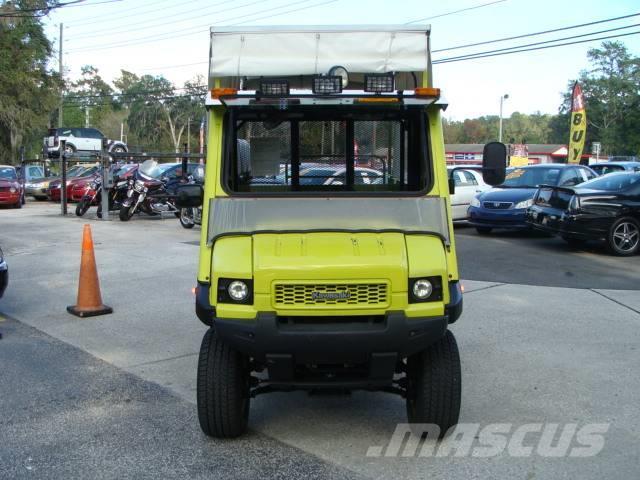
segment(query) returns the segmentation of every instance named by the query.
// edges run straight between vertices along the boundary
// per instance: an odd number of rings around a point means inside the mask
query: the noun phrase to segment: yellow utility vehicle
[[[206,101],[208,113],[208,155],[204,190],[194,184],[181,187],[177,202],[184,207],[204,206],[196,303],[196,315],[209,327],[201,345],[197,381],[199,423],[206,434],[217,437],[236,437],[247,429],[250,399],[261,393],[304,389],[377,390],[404,396],[409,422],[437,424],[443,434],[458,421],[461,396],[460,360],[454,335],[447,328],[461,316],[462,302],[449,200],[451,188],[445,163],[441,113],[446,106],[439,89],[432,87],[428,26],[396,26],[215,28],[211,30],[210,93]],[[503,182],[507,150],[502,143],[486,145],[483,172],[487,184]]]

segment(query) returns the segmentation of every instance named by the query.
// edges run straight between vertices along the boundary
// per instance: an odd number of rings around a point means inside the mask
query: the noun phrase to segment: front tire
[[[637,253],[640,249],[640,223],[632,217],[622,217],[612,224],[607,237],[607,241],[609,249],[614,255],[621,256],[629,256]]]
[[[195,226],[193,208],[181,208],[179,216],[180,223],[184,229],[191,229]]]
[[[86,199],[84,198],[77,204],[75,212],[77,216],[81,217],[87,212],[90,207],[90,202]]]
[[[410,357],[407,361],[407,415],[409,423],[424,424],[437,424],[440,429],[440,439],[444,436],[450,428],[458,423],[461,400],[461,367],[458,347],[454,336],[448,329],[444,336],[425,351]]]
[[[202,430],[206,435],[218,438],[233,438],[241,435],[247,430],[250,401],[249,394],[249,375],[247,358],[221,341],[215,334],[214,329],[209,329],[204,335],[199,355],[197,377],[197,405],[199,422]]]
[[[133,215],[135,206],[135,204],[130,205],[132,206],[123,206],[119,211],[119,217],[121,221],[129,221]]]

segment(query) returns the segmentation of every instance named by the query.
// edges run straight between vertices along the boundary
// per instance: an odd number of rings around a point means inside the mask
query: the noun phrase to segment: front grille
[[[0,187],[0,192],[9,192],[11,187]]]
[[[511,208],[513,206],[513,202],[504,202],[484,201],[483,205],[485,209],[498,209],[502,210]]]
[[[349,306],[381,308],[388,306],[388,285],[384,283],[370,283],[354,284],[328,283],[326,284],[276,284],[274,295],[276,308],[287,308],[306,307],[323,308],[339,306]]]

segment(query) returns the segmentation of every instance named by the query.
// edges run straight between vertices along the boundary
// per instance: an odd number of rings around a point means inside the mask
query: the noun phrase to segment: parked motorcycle
[[[92,205],[98,205],[97,214],[98,218],[102,218],[102,178],[99,176],[93,179],[87,186],[81,201],[77,204],[75,212],[77,216],[83,216]],[[128,180],[122,180],[117,182],[108,192],[109,210],[119,210],[128,190]]]
[[[151,159],[142,163],[132,179],[129,180],[129,187],[120,209],[119,216],[121,221],[129,221],[135,213],[139,211],[143,211],[150,215],[156,215],[166,213],[172,213],[179,217],[180,213],[175,205],[172,193],[172,186],[166,178],[158,179],[162,172],[158,167],[157,161]]]

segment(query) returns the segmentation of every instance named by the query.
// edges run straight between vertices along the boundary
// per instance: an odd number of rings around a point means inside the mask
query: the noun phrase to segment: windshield
[[[0,179],[9,180],[17,180],[16,170],[12,167],[0,167]]]
[[[278,192],[309,192],[314,193],[337,192],[415,192],[424,190],[430,182],[430,170],[427,157],[425,114],[419,109],[319,108],[301,108],[284,111],[244,108],[232,109],[227,125],[232,142],[228,142],[224,170],[225,184],[229,192]]]
[[[142,163],[139,168],[139,172],[149,177],[155,178],[161,175],[165,168],[165,166],[160,166],[156,160],[150,159]]]
[[[580,189],[600,190],[607,191],[617,191],[624,190],[633,185],[637,186],[640,185],[640,173],[615,173],[593,179],[580,185]]]
[[[511,168],[507,170],[505,182],[498,188],[535,188],[539,185],[543,184],[550,185],[556,185],[560,175],[560,168],[556,167],[523,167],[521,168]]]
[[[599,175],[603,175],[608,174],[614,172],[619,172],[624,170],[624,167],[623,167],[619,165],[594,165],[590,167]]]

